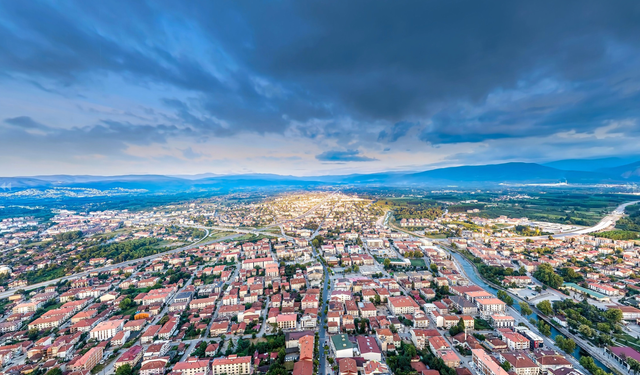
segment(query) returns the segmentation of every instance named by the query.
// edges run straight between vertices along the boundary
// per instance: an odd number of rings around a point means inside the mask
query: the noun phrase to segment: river
[[[497,296],[497,289],[489,285],[480,278],[472,264],[464,257],[457,252],[453,252],[452,255],[457,259],[459,264],[461,264],[467,276],[471,282],[479,286]],[[584,355],[589,355],[578,346],[577,345],[575,350],[572,354],[572,356],[579,360]],[[606,371],[612,371],[598,360],[592,357],[596,365]],[[561,335],[562,334],[551,325],[551,337],[554,341],[557,335]],[[530,320],[534,319],[537,323],[538,319],[538,314],[534,313],[528,316],[522,315]],[[520,312],[520,306],[516,303],[513,307]]]

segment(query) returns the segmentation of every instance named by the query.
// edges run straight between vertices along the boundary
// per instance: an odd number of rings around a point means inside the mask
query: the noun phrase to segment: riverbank
[[[573,366],[586,374],[590,373],[580,365],[579,360],[585,354],[593,358],[596,365],[606,371],[610,371],[616,374],[625,374],[616,368],[612,368],[604,363],[610,362],[604,357],[604,353],[597,353],[593,348],[586,345],[582,339],[578,339],[571,333],[563,329],[561,330],[556,327],[549,318],[544,316],[535,306],[530,305],[534,313],[527,316],[521,314],[519,303],[516,303],[513,307],[509,307],[512,311],[517,324],[522,323],[534,332],[536,332],[545,339],[545,345],[557,351],[562,352],[555,344],[555,340],[556,336],[561,335],[574,339],[577,345],[576,349],[567,359],[571,361]],[[497,290],[506,291],[516,302],[529,302],[523,300],[518,296],[484,278],[479,272],[475,264],[464,256],[459,252],[446,246],[440,245],[452,255],[452,258],[458,267],[470,281],[497,296]],[[532,318],[535,320],[542,320],[550,324],[551,330],[551,336],[547,337],[539,333],[537,327],[528,320]]]

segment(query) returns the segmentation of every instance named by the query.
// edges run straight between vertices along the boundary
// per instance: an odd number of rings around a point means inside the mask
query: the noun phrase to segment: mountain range
[[[118,188],[133,189],[144,189],[150,191],[181,191],[279,186],[304,187],[334,185],[393,186],[485,186],[501,184],[537,184],[560,183],[583,184],[608,183],[612,184],[631,183],[640,183],[640,161],[620,165],[622,158],[608,158],[604,159],[566,160],[542,164],[517,162],[498,164],[450,167],[417,172],[389,172],[366,174],[311,176],[301,177],[297,176],[270,174],[253,174],[223,175],[207,174],[184,176],[144,175],[99,176],[77,175],[58,175],[19,177],[0,177],[0,187],[8,187],[19,190],[31,188],[47,188],[58,187],[108,189]]]

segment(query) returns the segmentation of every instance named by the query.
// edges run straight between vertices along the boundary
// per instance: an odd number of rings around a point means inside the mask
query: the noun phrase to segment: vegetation
[[[536,325],[541,334],[548,337],[551,335],[551,327],[542,320],[538,320]]]
[[[552,316],[554,312],[553,308],[549,300],[544,300],[539,303],[536,306],[543,314],[548,316]]]
[[[640,232],[640,204],[634,204],[636,205],[626,206],[625,213],[629,215],[620,219],[616,224],[616,228],[625,231],[629,231]]]
[[[532,314],[533,312],[529,305],[525,302],[520,302],[519,304],[521,313],[525,316],[528,316]]]
[[[462,318],[460,318],[459,322],[455,325],[450,328],[449,330],[449,334],[452,336],[454,336],[460,333],[465,331],[465,326],[464,322]]]
[[[513,298],[506,293],[506,292],[502,290],[498,290],[497,295],[498,298],[503,301],[509,306],[513,306],[514,302]]]
[[[636,240],[640,239],[640,233],[634,231],[624,230],[611,230],[613,231],[608,231],[593,233],[594,237],[601,237],[610,239],[615,240]],[[624,218],[620,220],[624,220]]]
[[[539,265],[537,269],[533,274],[534,277],[544,284],[552,288],[556,289],[562,286],[564,282],[563,278],[560,275],[556,274],[552,266],[548,263],[544,263]]]
[[[565,337],[561,335],[557,335],[555,339],[556,345],[567,354],[570,354],[574,352],[576,348],[576,344],[574,340],[570,338],[565,338]]]
[[[606,375],[610,374],[597,366],[594,361],[592,357],[586,356],[582,356],[579,361],[582,366],[586,369],[593,375]]]

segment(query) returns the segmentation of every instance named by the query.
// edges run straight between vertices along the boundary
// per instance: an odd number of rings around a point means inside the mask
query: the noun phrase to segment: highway
[[[591,227],[584,228],[574,231],[560,233],[552,235],[555,238],[561,238],[587,234],[597,232],[614,226],[617,221],[624,216],[624,211],[627,206],[635,204],[640,203],[640,201],[632,201],[619,205],[616,209],[606,216],[601,219],[599,223]],[[549,237],[547,236],[537,236],[533,237],[510,237],[516,239],[544,239]]]

